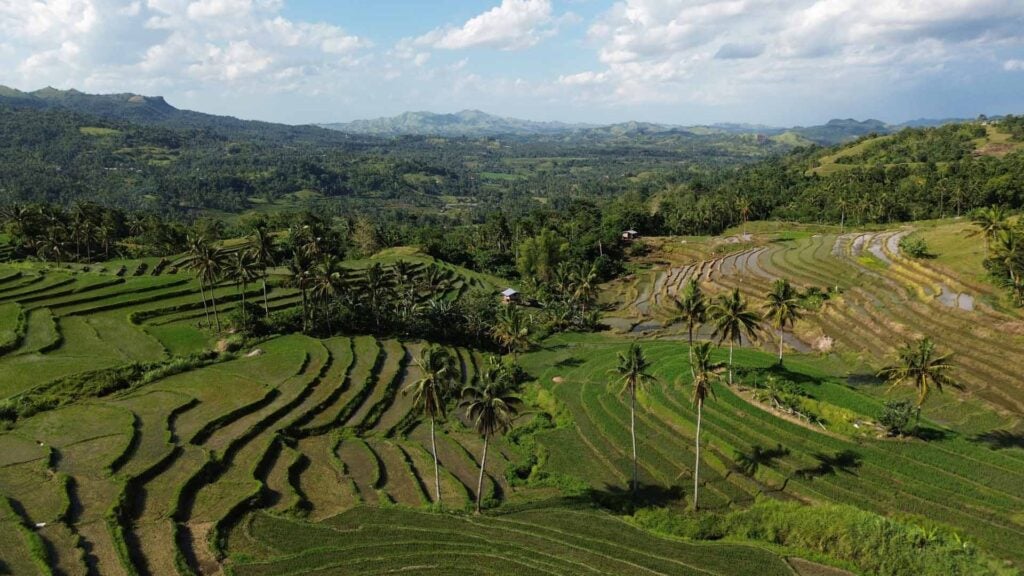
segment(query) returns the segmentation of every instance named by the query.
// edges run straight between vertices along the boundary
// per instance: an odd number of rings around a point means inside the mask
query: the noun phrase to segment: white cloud
[[[550,0],[502,0],[501,4],[466,21],[462,26],[438,28],[421,36],[415,40],[416,44],[440,49],[457,50],[475,47],[488,47],[506,50],[513,50],[531,47],[554,32],[555,21]]]
[[[283,17],[281,0],[0,0],[0,36],[14,48],[0,53],[0,81],[30,88],[47,84],[112,91],[141,91],[152,88],[186,91],[224,83],[241,88],[244,83],[272,91],[298,89],[357,66],[369,42],[331,24],[296,21]],[[266,84],[265,78],[286,80]]]
[[[577,93],[582,98],[604,97],[617,102],[667,101],[713,103],[733,98],[749,100],[752,91],[799,84],[806,90],[834,91],[840,86],[856,87],[860,82],[911,83],[954,62],[991,57],[1007,46],[1024,46],[1024,1],[1015,0],[619,0],[590,26],[588,34],[605,69],[560,76],[557,83],[582,87],[593,86],[597,78],[616,89]]]
[[[1024,71],[1024,60],[1015,59],[1011,59],[1004,62],[1003,69],[1007,71]]]

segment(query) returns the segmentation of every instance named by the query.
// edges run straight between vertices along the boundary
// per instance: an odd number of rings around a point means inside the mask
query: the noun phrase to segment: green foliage
[[[922,237],[912,235],[901,238],[899,242],[899,247],[902,252],[913,258],[922,259],[927,259],[936,257],[931,252],[926,241]]]
[[[1000,570],[996,562],[947,528],[891,519],[849,506],[839,505],[812,505],[763,499],[749,509],[719,514],[684,515],[664,509],[638,511],[631,520],[638,525],[663,534],[692,539],[717,539],[722,538],[752,540],[783,546],[797,553],[808,551],[850,564],[867,574],[882,576],[913,576],[984,575],[1009,574],[1013,570]]]
[[[889,434],[895,436],[900,436],[908,434],[912,429],[912,419],[915,412],[915,408],[912,402],[905,400],[898,401],[889,401],[885,402],[882,414],[878,418],[878,423],[885,427]]]

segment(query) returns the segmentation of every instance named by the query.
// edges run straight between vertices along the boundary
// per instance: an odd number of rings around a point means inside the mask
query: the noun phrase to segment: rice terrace
[[[0,85],[0,576],[548,575],[731,576],[1018,576],[1024,573],[1024,117],[1004,106],[1019,99],[1024,63],[1007,52],[1024,44],[1024,12],[1012,3],[799,3],[510,0],[444,3],[430,17],[417,3],[219,2],[37,2],[0,6],[0,83],[59,85],[31,91]],[[81,92],[70,85],[165,90],[166,96]],[[823,106],[866,119],[877,110],[901,121],[816,118]],[[548,119],[521,120],[472,109],[478,104]],[[461,113],[384,113],[465,105]]]

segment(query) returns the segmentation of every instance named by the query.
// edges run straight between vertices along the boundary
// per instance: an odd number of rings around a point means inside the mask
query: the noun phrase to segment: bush
[[[900,436],[905,435],[910,432],[911,428],[910,423],[916,407],[909,401],[904,400],[900,401],[886,401],[883,410],[878,422],[885,427],[889,435],[894,436]]]
[[[751,540],[783,546],[798,553],[827,557],[853,567],[866,574],[893,576],[995,575],[1000,573],[995,560],[980,552],[948,528],[922,524],[912,519],[896,520],[846,505],[825,505],[811,506],[762,498],[752,508],[724,513],[683,514],[665,509],[642,509],[633,515],[630,520],[640,527],[677,537],[706,540],[723,538]]]
[[[922,238],[913,236],[906,236],[900,240],[899,245],[900,250],[907,255],[913,258],[922,259],[933,258],[934,256],[930,251],[926,241]]]

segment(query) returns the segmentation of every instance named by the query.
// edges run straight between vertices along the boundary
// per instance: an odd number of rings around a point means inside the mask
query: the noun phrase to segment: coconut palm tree
[[[447,349],[437,345],[430,345],[422,349],[416,363],[420,370],[422,377],[403,388],[403,395],[411,393],[414,406],[430,421],[431,452],[434,461],[435,483],[435,502],[441,503],[438,461],[435,438],[435,420],[445,416],[448,398],[452,392],[456,382],[462,381],[459,366]]]
[[[802,311],[796,290],[792,286],[787,279],[777,279],[773,284],[771,291],[766,296],[766,302],[764,306],[764,318],[777,330],[779,343],[778,360],[780,365],[783,361],[783,350],[784,336],[787,326],[791,328],[802,315]]]
[[[193,271],[199,281],[201,293],[207,325],[210,325],[205,289],[206,285],[210,287],[210,298],[215,321],[218,333],[221,328],[217,311],[214,291],[216,282],[219,278],[223,269],[225,261],[224,253],[219,249],[212,247],[205,237],[199,234],[190,234],[187,239],[188,248],[185,256],[175,263],[175,266],[185,266]]]
[[[693,359],[692,355],[694,331],[705,322],[707,313],[707,303],[697,278],[690,278],[683,290],[681,297],[674,299],[677,320],[685,322],[687,325],[689,350],[691,367],[691,376],[693,376]]]
[[[465,408],[467,416],[476,432],[482,436],[484,440],[476,493],[476,513],[480,514],[481,508],[483,483],[489,440],[494,434],[508,433],[522,406],[522,402],[515,392],[517,383],[512,368],[493,357],[488,369],[484,371],[479,381],[464,388],[462,394],[462,404]]]
[[[253,281],[258,277],[257,264],[253,253],[248,250],[236,250],[227,257],[225,274],[235,281],[236,285],[236,292],[240,287],[242,309],[245,310],[246,304],[246,292],[248,283]]]
[[[971,236],[980,235],[984,236],[986,248],[986,255],[989,254],[992,242],[996,237],[999,231],[1006,227],[1006,215],[1003,209],[997,206],[986,207],[976,211],[972,219],[973,223],[978,229],[968,234]]]
[[[572,283],[574,288],[572,296],[583,312],[587,312],[588,306],[595,301],[597,288],[598,272],[596,264],[592,264],[589,268],[585,267],[581,267],[572,273]]]
[[[1020,288],[1022,283],[1021,273],[1024,268],[1024,227],[1013,228],[1007,227],[997,231],[995,237],[994,258],[1004,266],[1009,277],[1009,285],[1012,290],[1017,304],[1024,304]]]
[[[301,297],[303,316],[303,332],[307,332],[310,318],[308,291],[311,286],[312,280],[312,266],[309,259],[305,257],[300,250],[295,250],[292,257],[288,262],[288,267],[290,275],[286,283],[290,286],[299,289]]]
[[[273,236],[268,233],[265,227],[257,226],[250,235],[251,250],[254,256],[255,261],[261,273],[262,281],[262,287],[265,315],[269,317],[269,308],[267,294],[268,269],[275,264],[275,248]]]
[[[962,390],[962,385],[953,379],[951,373],[954,367],[951,363],[952,354],[939,354],[933,341],[926,336],[915,344],[907,343],[898,351],[895,363],[885,367],[877,374],[884,379],[891,389],[897,386],[909,384],[915,388],[917,394],[915,427],[919,424],[921,407],[933,388],[942,393],[943,386],[950,386]]]
[[[693,373],[693,385],[691,400],[697,411],[695,451],[693,509],[698,510],[700,451],[700,439],[703,404],[708,397],[715,395],[712,385],[713,381],[717,376],[714,365],[711,360],[711,344],[707,342],[702,342],[696,345],[692,355]]]
[[[619,376],[623,385],[622,392],[628,392],[630,396],[630,429],[632,444],[632,452],[633,466],[631,488],[631,492],[635,494],[637,487],[638,475],[635,418],[636,406],[636,397],[637,389],[643,387],[647,382],[654,381],[655,377],[649,373],[650,366],[639,344],[632,343],[625,354],[618,353],[618,366],[611,371]]]
[[[733,354],[735,345],[741,343],[744,335],[751,341],[757,341],[761,328],[759,316],[748,308],[747,302],[741,295],[737,287],[729,295],[720,295],[708,309],[708,317],[714,326],[712,337],[717,339],[719,346],[728,339],[729,343],[729,385],[733,385]]]
[[[317,305],[327,321],[328,332],[332,331],[330,319],[330,304],[339,297],[343,289],[343,270],[337,258],[329,254],[325,254],[322,258],[320,264],[310,269],[308,286],[311,298],[316,306]]]
[[[492,335],[498,343],[513,355],[513,360],[517,362],[519,352],[528,350],[532,343],[531,335],[530,318],[514,305],[507,305],[499,312],[492,330]]]
[[[749,199],[743,195],[736,199],[736,208],[743,225],[743,232],[745,235],[747,228],[747,223],[751,214],[752,205]]]

